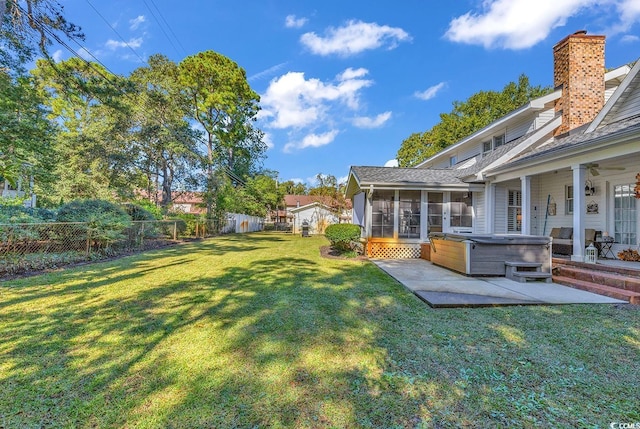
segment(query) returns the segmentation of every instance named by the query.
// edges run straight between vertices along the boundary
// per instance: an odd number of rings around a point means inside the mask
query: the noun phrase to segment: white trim
[[[505,123],[513,119],[518,116],[531,110],[538,110],[543,109],[546,104],[560,98],[563,90],[559,89],[551,93],[533,100],[521,107],[504,116],[478,131],[458,142],[448,147],[427,159],[416,165],[414,168],[420,168],[425,164],[457,149],[462,145],[479,137],[489,133],[489,132],[494,133],[495,128],[503,127]]]
[[[640,60],[638,60],[625,78],[610,97],[608,101],[585,131],[585,134],[592,132],[600,125],[613,108],[620,100],[622,95],[631,84],[640,69]]]
[[[485,173],[495,168],[500,166],[514,157],[529,147],[534,144],[561,125],[562,121],[562,116],[557,116],[522,142],[516,146],[492,163],[477,173],[477,178],[482,181],[485,177]]]

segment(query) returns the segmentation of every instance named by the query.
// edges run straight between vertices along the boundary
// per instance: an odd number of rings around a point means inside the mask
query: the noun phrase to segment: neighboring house
[[[33,182],[33,177],[30,178],[27,185],[26,181],[20,178],[16,187],[12,186],[8,181],[0,177],[0,197],[5,198],[25,198],[23,205],[26,207],[36,207],[36,196],[33,190],[34,183]]]
[[[327,226],[334,223],[347,223],[351,221],[351,201],[347,199],[345,208],[341,210],[336,210],[335,205],[335,201],[330,197],[314,195],[285,195],[284,199],[285,205],[285,211],[279,210],[277,213],[281,222],[291,222],[293,233],[300,232],[301,225],[304,220],[314,225],[311,228],[311,233],[318,234],[323,234]]]
[[[605,73],[604,54],[605,37],[578,32],[560,41],[554,48],[554,92],[534,100],[426,160],[415,168],[371,167],[351,167],[346,196],[352,198],[354,223],[361,225],[368,242],[368,254],[373,257],[419,257],[420,243],[427,242],[429,232],[505,233],[548,235],[553,227],[573,227],[573,260],[584,261],[584,230],[588,228],[607,233],[614,238],[613,252],[637,246],[640,227],[640,205],[636,199],[636,176],[640,171],[640,60],[631,68],[626,65]]]
[[[174,192],[172,203],[172,210],[175,211],[190,214],[201,214],[207,212],[202,194],[197,192]]]
[[[294,208],[289,211],[293,216],[292,223],[293,221],[292,230],[293,233],[298,233],[302,231],[303,224],[308,224],[310,234],[324,234],[325,230],[329,225],[339,223],[341,218],[329,207],[319,202],[312,202],[312,203]]]

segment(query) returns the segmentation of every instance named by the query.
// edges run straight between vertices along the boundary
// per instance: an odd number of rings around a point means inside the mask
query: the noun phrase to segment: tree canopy
[[[532,86],[527,76],[523,74],[519,76],[518,82],[510,82],[500,91],[481,91],[471,96],[465,101],[454,101],[452,112],[440,114],[440,121],[429,130],[419,133],[414,133],[402,142],[397,154],[398,163],[400,167],[410,167],[416,165],[450,145],[479,130],[513,110],[522,106],[531,100],[551,92],[551,87]]]

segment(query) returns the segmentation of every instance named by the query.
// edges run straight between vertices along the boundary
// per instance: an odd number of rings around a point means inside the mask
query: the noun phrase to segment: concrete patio
[[[626,304],[624,301],[552,283],[536,282],[521,283],[501,277],[469,277],[435,265],[423,259],[373,259],[372,262],[407,288],[432,307],[473,307],[511,305],[586,304]]]

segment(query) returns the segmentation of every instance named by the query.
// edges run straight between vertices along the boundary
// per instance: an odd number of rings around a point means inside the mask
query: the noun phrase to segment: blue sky
[[[609,69],[640,58],[640,0],[462,0],[445,2],[409,0],[379,2],[355,0],[291,1],[263,0],[246,1],[90,0],[60,0],[68,19],[82,27],[87,40],[73,47],[86,57],[89,51],[113,72],[127,75],[151,55],[160,52],[176,62],[203,50],[213,50],[228,56],[246,70],[251,87],[262,96],[259,126],[265,133],[270,148],[263,166],[280,172],[279,179],[311,183],[318,172],[346,179],[350,165],[382,165],[394,158],[402,141],[414,132],[425,131],[438,122],[438,114],[450,111],[454,100],[463,100],[479,90],[498,90],[524,72],[535,85],[552,85],[552,46],[565,36],[578,30],[607,35],[606,65]],[[63,48],[52,47],[58,60],[73,55]]]

